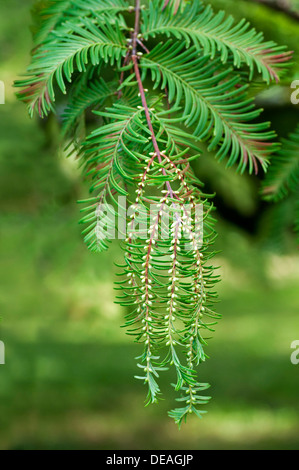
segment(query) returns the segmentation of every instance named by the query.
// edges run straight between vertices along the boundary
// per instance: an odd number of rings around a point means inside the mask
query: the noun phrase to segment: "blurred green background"
[[[6,84],[6,104],[0,107],[0,247],[1,259],[0,282],[0,339],[6,344],[6,364],[0,367],[0,449],[299,449],[299,366],[290,364],[291,342],[299,338],[299,259],[292,231],[292,212],[287,204],[279,209],[285,220],[282,230],[271,234],[272,220],[278,210],[259,200],[260,178],[235,175],[209,157],[198,163],[197,170],[210,189],[218,191],[219,215],[217,249],[223,250],[214,263],[221,266],[222,281],[219,287],[221,320],[207,350],[210,358],[200,369],[201,380],[210,382],[213,399],[203,420],[192,418],[179,432],[165,412],[173,406],[173,397],[168,388],[169,377],[162,378],[162,390],[166,391],[165,400],[151,407],[144,409],[145,388],[132,377],[136,374],[135,357],[141,352],[120,327],[125,311],[114,304],[113,280],[116,270],[114,264],[121,256],[117,245],[101,256],[90,254],[83,244],[78,224],[79,210],[76,202],[85,192],[76,163],[66,159],[58,146],[56,120],[50,120],[45,128],[37,119],[29,120],[24,104],[16,103],[12,83],[28,64],[31,39],[29,32],[31,0],[0,0],[0,78]],[[247,16],[256,27],[265,31],[266,37],[288,45],[295,53],[295,64],[282,85],[258,97],[280,136],[292,130],[298,118],[298,108],[291,106],[289,85],[293,78],[298,78],[299,29],[297,23],[285,15],[246,1],[224,1],[213,1],[216,8],[224,6],[238,17]]]

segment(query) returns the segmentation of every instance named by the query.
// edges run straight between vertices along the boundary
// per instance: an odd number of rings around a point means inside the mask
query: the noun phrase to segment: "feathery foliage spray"
[[[175,372],[174,388],[178,393],[179,406],[168,413],[180,425],[190,412],[202,416],[202,407],[210,400],[204,393],[209,385],[198,380],[197,366],[205,360],[206,341],[219,316],[214,310],[216,298],[215,285],[219,280],[211,261],[215,236],[212,198],[204,193],[203,184],[192,171],[192,160],[200,156],[204,148],[240,171],[258,172],[259,167],[266,171],[269,156],[277,147],[269,124],[257,119],[260,113],[249,94],[250,81],[259,78],[268,84],[278,81],[290,53],[271,41],[267,41],[244,20],[238,23],[221,11],[217,13],[202,1],[156,0],[145,2],[86,0],[49,0],[36,3],[33,58],[25,77],[16,83],[19,98],[27,103],[30,115],[36,112],[43,118],[55,109],[55,99],[61,92],[69,98],[63,116],[63,131],[75,141],[85,177],[91,180],[90,199],[84,202],[84,235],[86,244],[92,251],[100,252],[109,248],[109,239],[102,236],[104,206],[117,209],[120,195],[135,209],[126,222],[122,274],[117,284],[119,291],[118,302],[128,308],[126,323],[128,333],[144,346],[138,361],[140,378],[148,387],[147,403],[156,402],[160,396],[159,374],[172,366]],[[96,126],[84,139],[78,139],[77,128],[84,121],[85,111],[94,110]],[[146,237],[140,237],[137,228],[141,218],[146,223]],[[168,236],[163,236],[167,227],[164,218],[167,213],[170,217]],[[198,224],[197,206],[202,207],[201,216],[203,224]],[[149,207],[156,207],[155,215],[150,215]]]

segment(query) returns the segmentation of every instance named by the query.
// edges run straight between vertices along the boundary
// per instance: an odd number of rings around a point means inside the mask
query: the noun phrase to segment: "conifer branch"
[[[263,35],[250,28],[246,21],[236,24],[222,13],[215,14],[210,6],[205,7],[199,0],[190,3],[177,0],[153,0],[147,8],[141,6],[140,0],[135,0],[135,7],[125,0],[106,1],[98,0],[46,0],[46,8],[36,12],[38,28],[31,63],[24,79],[16,82],[19,99],[27,103],[30,115],[36,112],[43,118],[54,111],[59,90],[68,96],[68,103],[63,114],[63,132],[75,141],[84,177],[90,184],[90,197],[82,203],[84,240],[90,250],[100,252],[109,248],[109,231],[114,229],[115,217],[106,221],[105,210],[113,217],[119,208],[119,197],[124,196],[128,210],[121,231],[124,254],[117,286],[116,302],[128,309],[125,321],[126,332],[144,347],[137,362],[142,374],[136,377],[148,385],[146,404],[157,402],[160,397],[159,374],[171,367],[175,376],[174,385],[181,406],[168,413],[180,427],[190,413],[202,417],[202,407],[211,398],[201,394],[210,386],[198,380],[197,366],[206,359],[207,334],[212,333],[220,315],[213,310],[217,295],[214,288],[220,279],[210,261],[214,254],[213,246],[216,235],[211,196],[204,193],[203,184],[194,174],[191,162],[203,153],[199,145],[206,141],[208,149],[216,151],[216,156],[241,171],[257,172],[258,164],[266,171],[270,155],[277,149],[269,123],[253,122],[261,114],[247,94],[251,79],[256,73],[269,83],[278,80],[291,55],[285,48],[263,39]],[[87,137],[79,139],[77,135],[78,122],[84,124],[86,115],[91,110],[94,117],[92,132],[87,125]],[[294,179],[288,178],[279,184],[293,189]],[[245,65],[250,69],[241,78],[236,70]],[[131,13],[135,13],[133,29],[129,19]],[[137,227],[144,221],[143,234]]]

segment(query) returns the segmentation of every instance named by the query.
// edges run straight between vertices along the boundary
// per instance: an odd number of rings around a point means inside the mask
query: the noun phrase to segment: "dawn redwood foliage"
[[[99,236],[105,203],[118,209],[118,195],[138,209],[128,217],[121,277],[117,283],[119,294],[117,301],[128,308],[126,323],[129,332],[144,348],[138,360],[140,377],[148,386],[147,403],[156,402],[160,395],[159,374],[171,366],[175,372],[174,388],[178,393],[179,407],[168,413],[180,425],[190,412],[202,417],[202,406],[210,400],[203,392],[210,386],[198,380],[196,367],[207,358],[205,351],[206,342],[219,316],[214,310],[216,300],[215,285],[219,280],[211,261],[215,236],[212,202],[192,169],[192,160],[209,151],[238,171],[258,172],[259,167],[266,171],[270,154],[277,149],[275,135],[259,117],[261,112],[255,106],[250,85],[253,79],[270,83],[277,82],[291,54],[271,41],[267,41],[244,20],[238,23],[221,11],[217,13],[202,1],[160,0],[146,1],[50,0],[37,3],[35,10],[34,46],[31,63],[24,78],[16,83],[19,98],[28,104],[30,115],[36,112],[43,118],[55,109],[55,98],[67,95],[68,101],[63,114],[63,128],[66,136],[72,137],[82,164],[84,176],[91,181],[91,198],[85,202],[83,223],[86,244],[92,251],[101,252],[109,247],[108,240]],[[203,223],[202,244],[197,241],[195,207],[200,204],[203,208]],[[79,139],[87,111],[94,114],[93,131]],[[138,237],[136,229],[140,214],[148,219],[146,239]],[[173,216],[169,237],[163,237],[163,216],[168,210]],[[152,204],[157,208],[156,217],[149,219],[148,209]]]

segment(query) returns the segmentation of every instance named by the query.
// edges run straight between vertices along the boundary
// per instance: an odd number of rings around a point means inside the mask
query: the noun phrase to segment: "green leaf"
[[[93,80],[89,80],[89,74],[87,73],[80,76],[80,80],[75,81],[73,85],[73,92],[70,96],[68,104],[62,116],[63,124],[63,131],[65,134],[74,132],[76,125],[80,118],[89,108],[94,110],[103,105],[107,99],[114,96],[115,84],[116,83],[110,82],[108,87],[108,85],[103,78]]]
[[[27,72],[27,78],[16,82],[15,86],[23,89],[18,93],[18,97],[29,104],[29,112],[31,116],[36,110],[42,117],[47,115],[52,110],[55,99],[54,87],[56,82],[62,93],[67,94],[66,82],[71,82],[74,71],[85,72],[89,63],[96,67],[102,62],[112,64],[116,63],[120,64],[122,57],[126,54],[125,37],[116,22],[113,27],[102,17],[95,16],[93,21],[89,18],[81,18],[80,23],[72,22],[66,22],[59,32],[53,31],[48,38],[35,52]]]
[[[110,14],[110,18],[113,23],[113,18],[112,14],[116,14],[130,9],[128,2],[121,0],[114,0],[112,1],[102,0],[38,0],[33,10],[33,16],[35,21],[34,34],[34,39],[35,45],[38,45],[45,41],[52,30],[57,28],[63,24],[63,22],[77,18],[89,16],[95,13],[98,15],[106,14],[104,15]]]
[[[268,163],[268,157],[277,147],[267,141],[274,138],[276,134],[267,130],[270,123],[252,123],[260,114],[261,110],[256,109],[253,100],[247,96],[247,86],[241,85],[238,75],[233,75],[231,69],[223,70],[220,60],[210,61],[208,56],[200,57],[195,47],[186,50],[183,43],[169,42],[161,43],[148,54],[142,58],[141,63],[142,70],[149,70],[154,88],[168,89],[168,100],[174,103],[174,107],[183,106],[183,118],[187,126],[191,127],[198,139],[209,141],[209,150],[219,149],[216,156],[221,160],[228,157],[227,166],[231,166],[239,161],[238,169],[243,172],[248,165],[250,172],[258,170],[258,162],[265,171]]]
[[[155,0],[150,3],[149,10],[143,10],[143,17],[142,34],[146,39],[163,34],[168,37],[172,36],[178,40],[187,40],[187,46],[193,44],[201,54],[208,55],[212,58],[220,56],[222,62],[227,63],[232,56],[235,67],[240,68],[244,63],[249,67],[252,78],[255,69],[266,82],[278,81],[280,70],[290,58],[291,53],[287,52],[285,47],[278,46],[274,41],[265,41],[262,33],[256,32],[247,21],[243,20],[236,24],[231,16],[226,16],[224,10],[215,14],[211,6],[203,7],[202,2],[195,0],[189,3],[174,16],[170,8],[163,10],[163,1]]]

